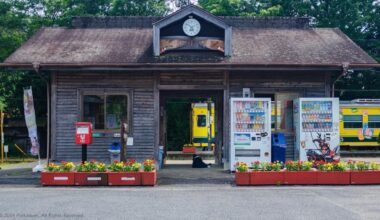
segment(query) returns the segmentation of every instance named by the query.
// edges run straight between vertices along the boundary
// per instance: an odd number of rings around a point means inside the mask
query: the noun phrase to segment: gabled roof
[[[217,26],[221,28],[225,29],[229,27],[230,26],[223,21],[223,20],[216,16],[208,12],[197,6],[190,4],[171,14],[153,23],[153,26],[156,27],[160,28],[164,27],[169,24],[181,19],[191,14],[193,14],[203,18]]]
[[[29,68],[35,63],[46,65],[103,66],[112,65],[134,66],[139,65],[143,66],[172,64],[179,65],[188,65],[201,64],[213,66],[256,65],[270,66],[283,65],[301,66],[316,65],[340,65],[347,62],[351,64],[362,65],[369,64],[374,66],[379,64],[344,34],[339,29],[329,28],[306,28],[303,20],[292,18],[256,18],[226,17],[220,18],[233,27],[232,38],[232,57],[226,57],[213,53],[184,53],[168,54],[158,57],[153,57],[153,40],[152,21],[159,21],[157,17],[148,19],[139,17],[105,17],[103,18],[92,18],[99,21],[102,25],[91,23],[86,29],[88,23],[81,21],[77,18],[77,28],[42,28],[10,56],[0,66],[24,66]],[[111,28],[107,27],[107,23],[114,25],[120,25]]]

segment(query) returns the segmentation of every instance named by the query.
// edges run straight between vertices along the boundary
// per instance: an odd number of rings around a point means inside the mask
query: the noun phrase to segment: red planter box
[[[380,184],[380,171],[351,171],[351,184]]]
[[[139,172],[108,172],[108,185],[113,186],[123,186],[130,185],[135,186],[140,185],[142,184],[141,179],[141,173]]]
[[[183,147],[182,152],[184,153],[195,154],[196,152],[196,148],[194,147]]]
[[[155,169],[154,171],[150,172],[144,172],[146,171],[140,172],[141,176],[141,181],[143,186],[152,186],[156,185],[157,181],[157,173]]]
[[[74,172],[41,172],[41,184],[45,186],[46,185],[63,185],[61,186],[68,185],[74,185],[74,178],[75,180]]]
[[[107,173],[103,172],[76,172],[75,175],[75,185],[84,185],[89,186],[87,185],[100,186],[104,186],[108,185],[108,177]]]
[[[346,171],[317,171],[317,184],[324,185],[349,185],[350,183],[350,172]]]
[[[284,183],[290,185],[310,185],[317,184],[317,173],[319,172],[313,171],[284,171]]]
[[[284,173],[286,172],[280,171],[252,171],[250,177],[250,184],[253,185],[280,185],[284,183]]]
[[[235,181],[236,185],[240,186],[243,185],[250,185],[250,182],[251,172],[240,172],[236,171],[235,174]]]

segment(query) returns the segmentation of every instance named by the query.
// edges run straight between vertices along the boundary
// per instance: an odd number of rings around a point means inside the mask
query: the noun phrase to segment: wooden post
[[[120,152],[121,156],[120,157],[120,161],[125,162],[126,162],[126,155],[125,157],[126,149],[126,141],[128,137],[128,135],[126,131],[128,130],[128,124],[127,124],[123,121],[121,121],[121,126],[120,137],[120,141],[121,147]]]

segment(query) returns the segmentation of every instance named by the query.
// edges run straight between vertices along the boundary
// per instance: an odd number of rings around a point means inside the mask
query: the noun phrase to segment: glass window
[[[120,121],[127,121],[128,117],[128,95],[121,95],[105,94],[103,95],[83,95],[83,120],[87,122],[92,122],[94,129],[116,130],[120,128]]]
[[[296,93],[276,93],[276,103],[275,101],[276,107],[276,112],[277,116],[276,125],[276,130],[287,132],[293,132],[293,100],[298,98],[300,94]]]
[[[206,125],[206,115],[198,115],[197,120],[197,126],[200,127],[205,127]]]
[[[362,116],[360,115],[345,115],[343,116],[344,128],[362,128]]]
[[[368,115],[368,128],[380,128],[380,115]]]

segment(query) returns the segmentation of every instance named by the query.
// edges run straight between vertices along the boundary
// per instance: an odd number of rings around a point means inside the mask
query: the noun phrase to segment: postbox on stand
[[[76,128],[75,139],[76,144],[78,144],[82,145],[82,160],[83,162],[87,160],[87,146],[88,144],[92,144],[92,123],[88,122],[76,122],[75,124]]]

